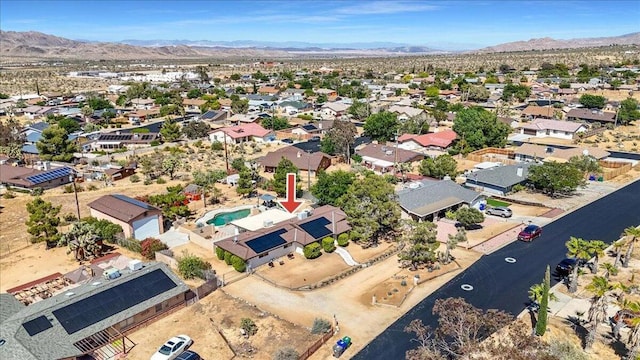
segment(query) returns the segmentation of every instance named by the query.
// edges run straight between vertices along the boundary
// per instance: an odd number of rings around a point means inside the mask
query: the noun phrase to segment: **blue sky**
[[[271,41],[300,41],[316,43],[389,42],[452,48],[469,48],[540,37],[551,37],[559,39],[612,36],[640,31],[640,0],[616,1],[368,1],[362,0],[340,1],[307,0],[279,1],[119,1],[115,0],[75,1],[0,0],[0,29],[7,31],[38,31],[67,38],[100,41],[175,39],[225,41],[242,40]]]

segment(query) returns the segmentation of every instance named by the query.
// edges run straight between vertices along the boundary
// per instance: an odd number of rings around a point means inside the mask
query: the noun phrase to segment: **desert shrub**
[[[338,245],[342,247],[346,247],[348,245],[349,241],[349,236],[347,233],[343,233],[338,236],[337,241]]]
[[[516,193],[524,190],[527,188],[523,185],[521,184],[517,184],[512,187],[512,193]]]
[[[156,140],[154,140],[150,142],[150,146],[154,147],[160,145],[160,141]]]
[[[63,193],[72,193],[74,192],[73,187],[73,185],[65,185],[63,188]]]
[[[445,213],[445,218],[450,220],[454,220],[456,219],[456,215],[454,211],[451,210],[447,210]]]
[[[94,184],[89,184],[87,187],[87,191],[94,191],[98,189],[98,187]]]
[[[9,190],[8,190],[3,194],[3,198],[6,199],[12,199],[16,197],[15,193],[13,191]]]
[[[166,184],[166,180],[164,178],[160,177],[158,179],[157,177],[156,183],[159,184]]]
[[[216,247],[215,250],[216,255],[219,260],[224,260],[225,250],[219,247]]]
[[[227,265],[231,265],[231,257],[234,255],[229,252],[225,250],[224,255],[224,260]]]
[[[298,360],[300,356],[298,352],[294,349],[290,347],[287,347],[283,348],[279,348],[273,355],[273,359],[276,360]]]
[[[203,271],[211,268],[211,265],[200,257],[186,253],[182,257],[178,258],[178,270],[181,276],[182,276],[186,279],[191,279],[197,277],[203,277]]]
[[[43,194],[44,190],[44,189],[40,187],[36,187],[31,190],[31,195],[34,196],[41,196]]]
[[[352,230],[349,234],[349,239],[352,241],[356,242],[360,240],[361,240],[362,236],[360,233],[354,230]]]
[[[561,339],[557,339],[549,342],[549,354],[555,358],[571,360],[588,360],[589,356],[579,347],[569,341]]]
[[[254,321],[249,318],[243,318],[242,317],[240,326],[245,332],[248,336],[251,336],[256,334],[258,330],[258,328]]]
[[[223,150],[224,147],[222,143],[218,141],[216,141],[211,144],[211,150],[215,151],[219,151]]]
[[[316,242],[309,244],[304,247],[303,251],[305,258],[310,259],[314,259],[320,256],[321,254],[321,245]]]
[[[139,182],[140,181],[140,177],[136,174],[134,174],[129,177],[130,182],[135,183]]]
[[[99,220],[93,217],[89,217],[87,218],[83,218],[82,221],[91,224],[94,228],[97,234],[105,241],[109,243],[115,243],[117,239],[115,236],[123,232],[122,227],[107,220]],[[136,245],[140,242],[135,241]],[[139,253],[139,248],[138,250],[134,250]]]
[[[70,222],[75,221],[77,220],[77,216],[71,213],[67,213],[63,215],[63,220],[66,222]]]
[[[154,238],[145,238],[141,243],[141,252],[140,250],[141,255],[150,260],[155,260],[155,252],[163,250],[168,249],[168,247],[158,239]]]
[[[242,273],[246,270],[246,265],[245,261],[241,258],[235,255],[232,255],[230,261],[231,259],[231,264],[235,270]]]
[[[148,179],[145,179],[143,183],[145,185],[150,185],[152,184],[152,180]]]
[[[323,248],[325,252],[330,253],[334,251],[335,251],[336,247],[335,247],[333,238],[331,237],[326,237],[322,239],[322,248]]]
[[[321,334],[326,333],[331,330],[331,325],[329,321],[321,318],[315,318],[312,326],[311,333],[314,334]]]

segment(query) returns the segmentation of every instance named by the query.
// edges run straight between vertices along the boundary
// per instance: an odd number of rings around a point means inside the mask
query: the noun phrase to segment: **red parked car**
[[[534,225],[532,224],[525,227],[518,235],[518,240],[525,241],[529,242],[536,238],[540,236],[542,232],[542,228],[540,226]]]

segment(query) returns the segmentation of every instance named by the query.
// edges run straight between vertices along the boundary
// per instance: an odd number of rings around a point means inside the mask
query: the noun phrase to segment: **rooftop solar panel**
[[[53,314],[68,334],[72,334],[105,319],[156,296],[177,286],[178,285],[160,269],[156,270],[100,292],[56,310],[53,311]]]
[[[151,205],[146,203],[123,195],[117,194],[110,195],[120,200],[139,207],[149,210],[154,210],[154,209]]]
[[[286,243],[286,241],[280,236],[285,233],[286,233],[286,229],[281,229],[246,242],[246,245],[250,247],[256,254],[259,254],[276,247]]]
[[[299,225],[303,230],[309,234],[315,239],[320,239],[333,233],[326,227],[331,223],[328,219],[324,217],[320,217],[320,218],[312,220],[308,222]]]
[[[43,315],[31,320],[24,323],[22,325],[29,335],[29,336],[33,336],[43,331],[53,327],[50,321]]]
[[[38,184],[55,179],[67,176],[68,177],[71,173],[72,170],[68,167],[60,168],[48,171],[38,174],[26,177],[26,179],[34,184]]]

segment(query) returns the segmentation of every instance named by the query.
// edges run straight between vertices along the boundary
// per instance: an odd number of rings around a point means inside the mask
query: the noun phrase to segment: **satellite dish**
[[[584,156],[588,156],[589,155],[589,151],[586,149],[584,149],[582,153],[583,153]]]

